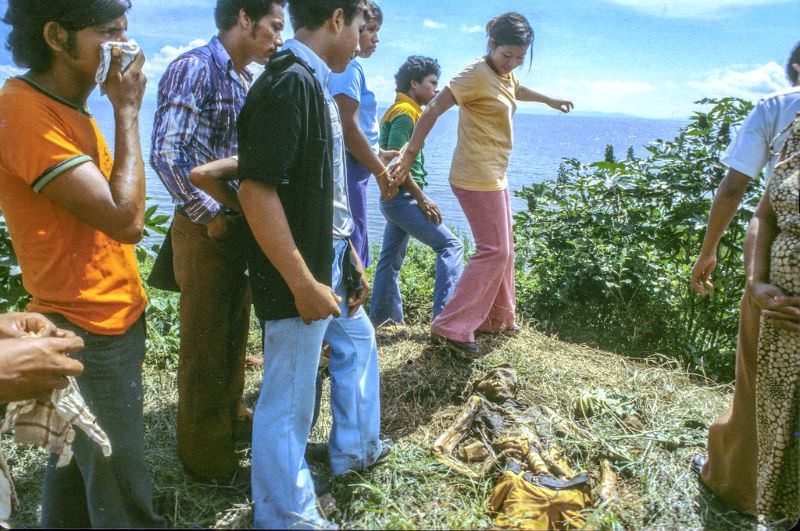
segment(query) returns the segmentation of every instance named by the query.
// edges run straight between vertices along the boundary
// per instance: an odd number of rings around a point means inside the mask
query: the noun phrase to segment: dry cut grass
[[[588,522],[594,528],[660,529],[665,528],[750,529],[757,525],[753,519],[724,508],[700,490],[687,465],[692,453],[704,449],[707,425],[724,409],[730,397],[729,390],[700,380],[661,360],[637,361],[553,339],[526,327],[516,338],[483,338],[481,343],[490,354],[472,365],[456,360],[441,349],[429,346],[427,327],[406,327],[380,330],[384,432],[396,441],[395,450],[385,463],[363,474],[332,481],[336,509],[328,516],[345,528],[440,529],[488,528],[493,524],[483,506],[493,486],[491,478],[476,481],[460,476],[433,459],[430,449],[434,440],[457,415],[465,401],[468,384],[496,364],[509,363],[517,370],[522,386],[520,401],[548,406],[564,418],[573,420],[579,429],[559,443],[575,468],[597,475],[600,459],[609,458],[619,476],[620,502],[594,510]],[[146,368],[146,442],[158,509],[177,526],[248,526],[251,520],[249,495],[236,489],[194,484],[184,474],[175,456],[175,372]],[[44,464],[43,452],[6,446],[23,505],[14,522],[18,526],[34,526]],[[580,393],[601,393],[614,405],[587,419],[573,419],[573,401]],[[324,403],[322,416],[311,438],[323,441],[331,421]],[[254,403],[261,376],[248,374],[247,399]],[[326,469],[314,469],[320,480],[328,480]],[[249,460],[249,447],[241,446],[242,462]]]

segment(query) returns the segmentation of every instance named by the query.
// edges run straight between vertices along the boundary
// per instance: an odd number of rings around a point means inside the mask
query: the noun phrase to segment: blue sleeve
[[[339,74],[335,73],[331,74],[329,87],[330,91],[333,96],[343,94],[360,103],[364,82],[364,74],[357,62],[355,60],[350,63],[345,71]]]

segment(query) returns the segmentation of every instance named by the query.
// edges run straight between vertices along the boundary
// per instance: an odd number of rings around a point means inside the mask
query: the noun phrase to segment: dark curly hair
[[[509,12],[498,16],[489,21],[486,27],[487,34],[490,40],[494,42],[495,46],[504,46],[508,45],[517,46],[530,46],[531,62],[533,58],[533,53],[532,44],[534,40],[534,32],[529,22],[526,17],[516,12]]]
[[[411,84],[414,80],[419,83],[432,74],[440,76],[441,69],[437,60],[429,57],[419,56],[409,56],[395,75],[396,87],[397,92],[407,93],[411,88]]]
[[[236,25],[239,12],[243,9],[247,16],[255,22],[272,13],[273,5],[286,6],[286,0],[217,0],[215,11],[215,20],[217,28],[222,31],[227,31]]]
[[[800,42],[798,42],[794,48],[791,54],[787,64],[786,69],[787,75],[792,85],[798,85],[798,78],[800,75],[793,65],[800,65]]]
[[[12,52],[14,62],[17,66],[30,69],[35,72],[47,71],[52,66],[52,53],[43,36],[44,26],[49,22],[56,22],[70,33],[70,39],[74,39],[74,33],[88,27],[104,24],[123,16],[131,7],[131,0],[8,0],[8,8],[2,21],[12,27],[5,47]]]
[[[323,25],[333,14],[338,9],[343,9],[346,23],[351,23],[356,16],[360,13],[364,14],[367,7],[367,0],[289,0],[289,7],[292,24],[295,31],[303,28],[314,31]]]

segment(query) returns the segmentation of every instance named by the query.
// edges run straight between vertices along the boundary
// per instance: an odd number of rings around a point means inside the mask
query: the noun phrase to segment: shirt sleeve
[[[221,205],[208,194],[192,185],[189,179],[190,171],[199,164],[193,155],[192,145],[204,140],[198,137],[200,107],[208,88],[208,69],[200,60],[193,58],[185,58],[172,63],[159,84],[157,108],[152,132],[151,165],[173,198],[174,202],[182,207],[192,222],[205,224],[212,220],[221,209]]]
[[[363,88],[363,75],[355,61],[352,61],[344,72],[331,74],[329,85],[330,91],[333,96],[343,94],[360,103],[361,101],[361,96]]]
[[[81,150],[76,140],[70,137],[64,124],[45,107],[38,105],[25,105],[23,109],[3,118],[3,125],[0,129],[0,144],[4,146],[0,153],[0,161],[10,173],[23,180],[37,193],[41,193],[45,186],[64,173],[82,164],[90,162],[95,163],[92,157]]]
[[[752,178],[756,177],[768,162],[769,158],[769,148],[771,140],[767,120],[767,114],[763,100],[751,112],[744,121],[735,138],[721,159],[726,166]]]
[[[282,97],[266,97],[258,105],[244,111],[239,122],[239,165],[238,176],[240,180],[250,179],[273,186],[278,186],[289,183],[291,170],[298,153],[298,147],[302,138],[303,115],[298,102],[294,99]]]
[[[458,105],[462,106],[480,97],[482,85],[480,73],[477,66],[481,63],[477,63],[469,66],[454,78],[450,82],[448,86],[453,94]]]
[[[406,114],[401,114],[392,120],[389,126],[389,132],[387,136],[386,149],[393,150],[399,150],[407,143],[408,143],[413,133],[414,123],[411,117]]]

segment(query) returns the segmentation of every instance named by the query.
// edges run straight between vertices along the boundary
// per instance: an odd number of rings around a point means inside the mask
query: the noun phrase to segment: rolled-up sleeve
[[[203,99],[208,90],[209,82],[208,66],[196,58],[187,57],[176,61],[171,64],[159,83],[158,103],[152,131],[151,165],[173,198],[175,204],[181,206],[189,218],[196,223],[207,223],[215,217],[221,208],[220,204],[209,195],[192,185],[189,178],[192,169],[202,163],[193,156],[192,145],[203,144],[205,133],[199,125],[199,116]]]

